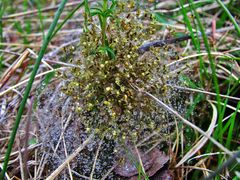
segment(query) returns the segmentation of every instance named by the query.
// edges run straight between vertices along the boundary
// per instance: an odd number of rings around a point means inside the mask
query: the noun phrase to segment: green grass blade
[[[40,25],[42,33],[43,41],[45,38],[45,34],[44,29],[43,18],[41,10],[41,2],[37,1],[36,2],[36,3],[38,11],[38,16],[40,20]]]
[[[240,37],[240,28],[237,23],[235,19],[231,14],[228,9],[221,0],[217,0],[218,4],[222,7],[225,13],[227,14],[234,25],[235,28],[237,32],[239,37]]]
[[[217,20],[216,24],[217,28],[219,28],[223,27],[223,26],[225,23],[227,19],[228,16],[224,11],[219,18],[219,20]],[[226,5],[227,9],[228,8],[232,7],[233,1],[234,0],[229,0],[231,1],[227,4]]]
[[[224,134],[227,130],[227,135],[226,135],[227,137],[225,145],[228,149],[231,149],[231,145],[233,137],[234,129],[235,128],[236,128],[235,124],[236,125],[237,118],[236,120],[237,113],[240,107],[240,103],[239,102],[235,111],[232,115],[230,119],[227,122],[223,128],[222,132],[223,131]]]
[[[89,4],[88,0],[84,0],[84,11],[85,9],[84,16],[84,31],[87,32],[88,30],[88,20],[91,15],[90,12]]]
[[[0,41],[2,44],[3,40],[3,25],[2,18],[4,14],[5,8],[6,10],[7,1],[4,1],[4,0],[0,2]],[[0,71],[1,73],[2,65],[3,57],[3,53],[0,53]],[[0,49],[2,49],[2,47],[0,44]]]
[[[184,22],[185,22],[188,29],[190,33],[190,35],[192,38],[192,39],[193,44],[198,51],[199,48],[199,39],[197,39],[195,38],[195,34],[194,34],[192,26],[188,16],[187,17],[187,12],[183,4],[183,0],[180,0],[181,9],[184,20]]]
[[[30,77],[29,81],[25,90],[24,95],[19,108],[15,122],[9,141],[9,142],[6,154],[5,155],[4,163],[2,171],[0,175],[0,180],[3,180],[6,172],[10,156],[12,148],[21,119],[30,91],[39,67],[42,59],[49,43],[51,39],[52,35],[53,32],[57,24],[59,18],[64,8],[66,3],[69,0],[62,0],[62,1],[56,13],[52,23],[50,27],[46,37],[44,40],[37,59]]]
[[[228,98],[224,100],[224,106],[222,108],[220,113],[219,114],[219,121],[223,122],[223,120],[227,107],[228,102]],[[224,130],[223,125],[221,128],[217,128],[216,132],[216,136],[219,132],[220,130],[220,134],[224,134],[223,128]],[[230,84],[232,83],[228,83],[228,86],[226,95],[227,95],[229,96],[232,90],[231,89]],[[231,77],[229,77],[229,82],[231,82]]]
[[[202,25],[200,17],[194,6],[193,0],[190,0],[191,6],[192,4],[194,14],[196,18],[197,22],[198,25],[203,38],[204,43],[206,50],[208,54],[208,58],[210,62],[210,66],[211,68],[213,81],[215,90],[217,95],[217,99],[218,105],[217,105],[219,113],[220,111],[221,113],[221,108],[220,104],[221,100],[219,86],[217,77],[216,73],[216,69],[215,64],[213,58],[211,54],[211,50],[206,33],[205,32],[204,26]],[[218,122],[220,130],[222,127],[222,121],[219,120]],[[220,142],[222,142],[222,136],[224,136],[220,133],[218,137],[219,137]]]
[[[58,25],[52,35],[51,39],[56,35],[58,31],[62,28],[67,21],[68,20],[73,16],[76,11],[84,5],[84,2],[81,3],[67,15],[63,22]]]
[[[183,0],[180,0],[181,9],[184,20],[184,22],[185,22],[188,29],[190,33],[190,37],[191,36],[194,47],[196,48],[198,53],[200,53],[200,41],[198,35],[195,36],[195,34],[192,27],[191,23],[187,14],[187,11],[185,7],[184,8]],[[203,85],[204,83],[203,78],[203,74],[206,74],[206,69],[204,65],[202,57],[200,57],[200,62],[199,60],[200,68],[200,80]]]

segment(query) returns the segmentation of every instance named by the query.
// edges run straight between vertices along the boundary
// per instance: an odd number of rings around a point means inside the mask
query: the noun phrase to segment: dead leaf
[[[126,154],[125,154],[123,158],[124,158],[124,162],[118,165],[115,169],[115,173],[121,176],[126,177],[131,177],[137,174],[138,174],[138,170],[135,164],[138,163],[138,157],[136,151],[133,151],[132,149],[131,153],[132,159],[133,159],[137,162],[132,162]],[[144,154],[143,152],[139,151],[143,164],[145,170],[149,169],[152,165],[154,160],[153,160],[149,154]]]
[[[144,152],[139,151],[144,168],[145,172],[146,170],[146,175],[149,177],[153,176],[158,171],[169,161],[169,156],[168,156],[163,152],[156,148],[155,148],[147,154],[143,153]],[[137,180],[138,178],[138,170],[136,166],[126,157],[123,158],[125,158],[125,162],[123,164],[119,164],[115,169],[115,173],[123,177],[127,177],[131,179],[129,180]],[[132,151],[132,154],[137,161],[137,155],[136,151]]]

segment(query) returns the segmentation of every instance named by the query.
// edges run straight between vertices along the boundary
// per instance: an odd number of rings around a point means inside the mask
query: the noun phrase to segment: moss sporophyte
[[[64,91],[66,94],[72,97],[76,104],[75,110],[79,113],[80,119],[87,129],[97,129],[101,132],[109,129],[113,137],[128,137],[136,139],[144,133],[156,129],[161,129],[165,121],[162,117],[166,114],[160,109],[147,97],[135,90],[134,85],[158,96],[167,101],[165,81],[166,69],[164,65],[168,59],[167,55],[159,48],[153,48],[149,51],[141,55],[138,52],[139,47],[147,40],[153,37],[157,30],[154,24],[147,19],[139,9],[137,13],[125,13],[130,10],[129,3],[123,3],[119,1],[114,1],[110,4],[104,0],[102,6],[92,8],[88,14],[90,20],[86,22],[87,26],[81,35],[79,46],[75,48],[75,55],[73,59],[73,63],[77,64],[79,68],[72,68],[71,72],[67,75],[69,79]],[[94,18],[97,14],[98,19]],[[164,86],[164,94],[162,90]]]

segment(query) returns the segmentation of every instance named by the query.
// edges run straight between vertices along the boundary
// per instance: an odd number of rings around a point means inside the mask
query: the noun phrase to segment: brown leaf
[[[169,160],[169,156],[167,156],[164,152],[160,151],[156,148],[154,149],[150,152],[152,157],[154,160],[154,161],[150,169],[146,172],[149,177],[153,176],[156,172],[162,168]]]
[[[126,177],[131,177],[138,174],[138,170],[135,164],[133,163],[138,163],[138,157],[136,151],[133,151],[132,149],[131,153],[132,159],[136,161],[137,162],[133,162],[125,155],[123,155],[124,161],[124,162],[118,165],[115,169],[115,173],[121,176]],[[143,165],[145,170],[149,169],[152,165],[154,160],[153,160],[149,154],[145,154],[140,151],[139,151]]]
[[[173,180],[174,178],[173,179],[174,175],[173,177],[173,172],[169,170],[162,170],[153,177],[151,178],[154,180]]]
[[[160,151],[156,148],[155,148],[147,154],[142,153],[144,152],[139,151],[144,168],[145,172],[146,170],[146,175],[150,177],[152,176],[159,170],[168,162],[169,158],[164,152]],[[115,169],[115,173],[121,176],[130,178],[131,176],[131,180],[137,180],[138,178],[139,177],[134,175],[138,175],[138,170],[134,164],[127,157],[123,157],[125,158],[125,162],[123,164],[119,164]],[[134,158],[132,159],[138,159],[136,151],[132,151],[132,155]]]

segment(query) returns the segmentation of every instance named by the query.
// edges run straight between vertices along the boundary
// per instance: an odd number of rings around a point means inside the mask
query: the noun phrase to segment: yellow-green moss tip
[[[64,90],[65,93],[73,98],[77,102],[76,111],[81,115],[83,123],[87,129],[92,128],[97,128],[100,130],[112,129],[112,137],[118,137],[120,133],[123,139],[130,136],[134,139],[142,135],[145,130],[152,130],[164,124],[164,120],[159,119],[163,113],[156,108],[154,103],[147,97],[142,95],[132,87],[134,85],[143,88],[154,94],[159,94],[161,88],[167,91],[158,77],[167,72],[163,68],[163,62],[161,50],[159,48],[155,48],[141,56],[138,52],[138,48],[158,30],[154,27],[154,23],[143,24],[144,20],[139,18],[135,15],[125,15],[118,12],[110,19],[110,23],[107,27],[107,31],[108,47],[113,51],[115,58],[111,58],[108,53],[102,50],[101,37],[101,33],[95,23],[89,21],[89,31],[82,33],[79,47],[75,50],[81,52],[79,56],[74,58],[74,62],[80,67],[71,69],[72,78],[69,82]],[[151,116],[151,112],[157,112],[155,116]]]

